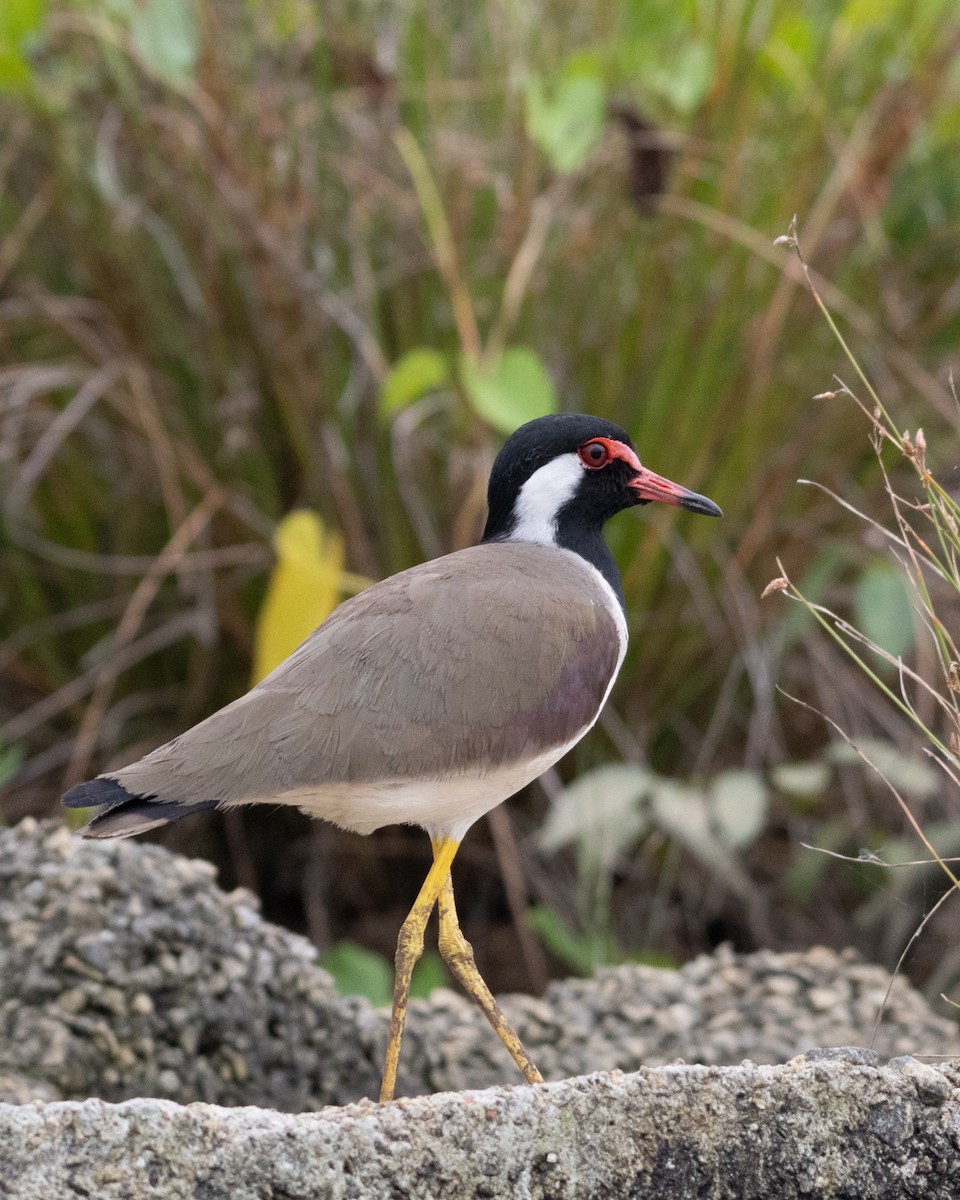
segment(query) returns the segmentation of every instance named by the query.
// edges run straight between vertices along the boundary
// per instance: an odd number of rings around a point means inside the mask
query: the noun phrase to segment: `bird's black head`
[[[607,519],[625,508],[658,500],[709,515],[721,515],[719,508],[711,501],[647,470],[640,462],[630,437],[621,427],[600,418],[582,414],[561,414],[538,418],[520,427],[507,441],[495,460],[488,487],[488,519],[483,540],[527,540],[565,544],[564,532],[569,525],[599,530]]]
[[[708,515],[722,515],[717,504],[644,468],[626,431],[608,421],[583,414],[562,414],[540,418],[523,425],[506,441],[492,468],[488,491],[488,518],[482,541],[519,541],[553,545],[579,553],[602,573],[623,603],[619,572],[601,533],[604,522],[619,511],[638,504],[661,501]]]

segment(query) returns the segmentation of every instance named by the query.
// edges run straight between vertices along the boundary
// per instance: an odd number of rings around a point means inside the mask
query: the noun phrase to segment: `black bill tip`
[[[708,516],[720,517],[724,515],[722,509],[714,502],[705,496],[692,492],[685,495],[679,502],[680,506],[689,511]]]

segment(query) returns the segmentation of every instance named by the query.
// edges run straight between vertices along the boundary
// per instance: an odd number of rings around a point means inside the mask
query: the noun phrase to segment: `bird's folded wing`
[[[207,804],[279,797],[284,791],[348,783],[377,783],[494,770],[569,743],[594,720],[622,655],[610,594],[594,570],[573,554],[546,546],[500,544],[476,546],[405,571],[348,600],[285,661],[252,691],[130,767],[109,774],[131,792]]]

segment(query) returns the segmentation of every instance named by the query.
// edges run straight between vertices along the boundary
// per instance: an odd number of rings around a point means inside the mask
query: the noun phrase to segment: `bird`
[[[137,835],[196,812],[258,803],[285,804],[363,835],[393,823],[420,825],[430,837],[434,861],[398,934],[390,1028],[379,1100],[393,1100],[413,967],[422,953],[428,918],[438,908],[440,955],[494,1028],[529,1084],[543,1079],[485,982],[457,917],[450,866],[471,824],[542,774],[590,731],[607,699],[626,653],[628,634],[621,576],[602,528],[620,510],[659,501],[705,515],[723,516],[715,502],[644,467],[628,434],[614,423],[591,415],[564,413],[529,420],[508,437],[490,469],[486,526],[478,543],[392,575],[342,603],[295,651],[250,691],[137,761],[70,788],[62,799],[69,808],[97,808],[82,836],[95,839]]]

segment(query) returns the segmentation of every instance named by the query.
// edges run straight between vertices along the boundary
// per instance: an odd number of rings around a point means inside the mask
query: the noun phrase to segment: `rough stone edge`
[[[301,1115],[144,1099],[111,1104],[96,1100],[0,1106],[0,1195],[6,1200],[46,1200],[61,1196],[95,1196],[100,1200],[263,1200],[341,1200],[377,1196],[525,1198],[569,1197],[739,1197],[854,1195],[863,1200],[923,1195],[927,1200],[960,1196],[960,1071],[952,1064],[935,1067],[904,1058],[880,1065],[868,1051],[815,1052],[782,1066],[699,1067],[686,1065],[584,1076],[557,1083],[442,1094],[379,1105],[368,1102]]]

